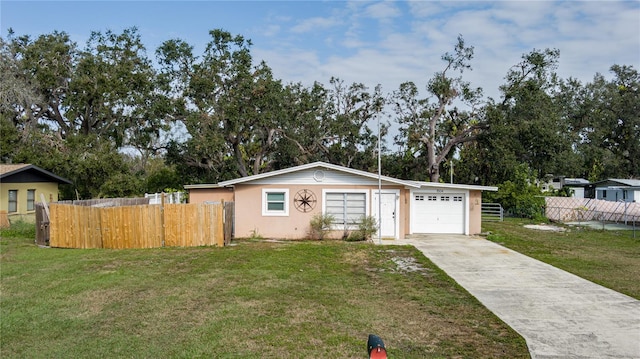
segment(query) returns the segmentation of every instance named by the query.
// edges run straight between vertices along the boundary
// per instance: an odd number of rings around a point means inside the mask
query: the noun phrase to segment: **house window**
[[[416,201],[424,201],[424,196],[422,195],[416,195],[415,198]]]
[[[289,193],[288,189],[263,189],[262,194],[262,199],[263,203],[262,208],[262,216],[289,216],[289,210],[288,201]]]
[[[454,196],[453,199],[454,202],[462,202],[462,198],[464,197],[461,196]]]
[[[334,224],[340,226],[348,226],[356,224],[360,222],[362,218],[366,216],[366,193],[356,192],[327,192],[325,195],[325,213],[334,217]]]
[[[441,201],[449,201],[450,199],[450,197],[448,196],[441,196]]]
[[[35,209],[35,189],[31,189],[27,190],[27,211],[34,211]]]
[[[605,199],[607,198],[607,190],[603,190],[602,193],[602,198]]]
[[[8,193],[8,213],[13,213],[17,212],[17,203],[18,191],[16,190],[9,190]]]
[[[433,195],[429,196],[428,197],[428,201],[437,201],[437,196]]]

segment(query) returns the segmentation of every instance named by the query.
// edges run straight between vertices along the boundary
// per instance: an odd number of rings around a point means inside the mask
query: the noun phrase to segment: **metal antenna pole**
[[[381,244],[382,237],[381,232],[382,223],[381,212],[382,205],[381,204],[381,169],[381,143],[380,118],[378,114],[377,118],[378,136],[378,222],[379,220],[378,227],[378,236],[379,244]]]
[[[450,183],[453,184],[453,169],[454,167],[452,159],[450,162]]]

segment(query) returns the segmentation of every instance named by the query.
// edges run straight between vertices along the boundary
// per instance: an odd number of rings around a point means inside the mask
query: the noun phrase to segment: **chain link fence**
[[[640,225],[640,203],[632,202],[617,202],[594,199],[563,197],[545,197],[545,215],[549,220],[564,223],[583,225],[588,225],[592,227],[604,229],[610,229],[633,230],[634,239],[636,235],[636,231]]]

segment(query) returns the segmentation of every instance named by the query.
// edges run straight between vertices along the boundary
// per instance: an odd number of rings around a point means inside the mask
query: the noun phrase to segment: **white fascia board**
[[[218,183],[218,187],[224,187],[271,177],[314,168],[318,168],[329,169],[375,179],[379,179],[377,174],[345,167],[322,162],[315,162],[308,164],[302,165],[280,170],[244,177]],[[401,180],[395,178],[384,176],[379,176],[382,181],[396,184],[416,188],[421,187],[413,181]]]
[[[185,185],[184,188],[187,189],[203,189],[218,188],[223,187],[218,184],[193,184],[189,185]]]
[[[261,179],[293,172],[310,168],[317,166],[319,162],[307,164],[289,168],[253,175],[245,177],[241,177],[232,180],[224,181],[217,184],[222,187],[233,185],[240,183],[248,182]]]
[[[494,186],[467,185],[463,184],[452,184],[448,183],[430,182],[416,182],[421,187],[419,188],[426,187],[443,188],[458,189],[469,190],[492,191],[498,191],[498,187]]]

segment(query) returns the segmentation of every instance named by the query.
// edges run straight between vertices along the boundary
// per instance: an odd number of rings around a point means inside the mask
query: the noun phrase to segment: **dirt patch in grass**
[[[366,265],[369,261],[368,253],[365,251],[346,251],[342,253],[343,261],[351,265]],[[353,247],[360,245],[355,243],[351,245],[355,246]]]
[[[565,228],[553,225],[543,224],[527,224],[523,226],[525,228],[544,231],[560,232],[564,232],[566,230]]]
[[[126,291],[121,289],[112,289],[108,290],[102,289],[98,289],[85,292],[74,296],[70,296],[69,299],[72,303],[77,303],[70,309],[70,315],[79,318],[89,318],[97,316],[104,311],[106,307],[117,301],[122,300],[123,296],[130,294]]]

